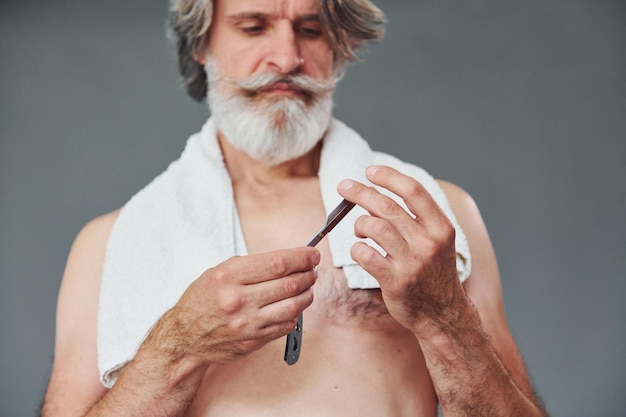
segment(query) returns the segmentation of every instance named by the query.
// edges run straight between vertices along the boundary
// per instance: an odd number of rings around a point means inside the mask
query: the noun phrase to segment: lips
[[[297,96],[303,95],[303,91],[299,88],[290,83],[286,82],[278,82],[261,89],[261,92],[266,93],[270,93],[290,95],[299,95]]]

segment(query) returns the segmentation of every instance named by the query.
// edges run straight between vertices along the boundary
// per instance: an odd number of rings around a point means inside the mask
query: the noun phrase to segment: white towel
[[[175,304],[187,287],[207,269],[235,255],[235,209],[231,181],[223,161],[213,122],[210,118],[200,132],[190,137],[180,158],[131,199],[122,209],[110,236],[104,265],[98,315],[98,358],[101,381],[108,388],[114,384],[121,369],[134,355],[155,322]],[[321,191],[326,213],[330,212],[342,199],[336,191],[336,184],[345,177],[367,183],[364,173],[366,167],[374,164],[391,166],[421,182],[448,216],[456,229],[457,270],[461,281],[468,277],[471,269],[470,254],[466,239],[453,214],[444,193],[433,178],[421,168],[403,162],[389,155],[372,151],[360,136],[340,121],[333,120],[323,144],[319,174]],[[365,211],[357,205],[328,236],[334,266],[343,268],[350,288],[376,288],[379,284],[350,258],[350,247],[357,241],[353,229],[354,220]]]

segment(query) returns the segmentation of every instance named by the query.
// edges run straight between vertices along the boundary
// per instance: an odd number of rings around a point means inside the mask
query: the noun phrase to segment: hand
[[[362,216],[355,222],[355,235],[361,238],[370,238],[385,250],[385,256],[363,242],[356,243],[351,250],[352,258],[378,280],[381,287],[383,298],[389,313],[404,326],[415,331],[423,324],[451,320],[455,310],[450,308],[463,292],[456,270],[455,231],[449,220],[426,190],[418,181],[386,166],[371,166],[366,171],[366,176],[369,181],[392,192],[403,199],[410,212],[406,211],[392,199],[373,188],[351,180],[343,180],[337,188],[342,197],[364,208],[371,214]]]
[[[179,356],[190,356],[211,363],[220,363],[237,359],[258,349],[270,341],[285,335],[295,328],[298,315],[313,302],[312,286],[317,278],[316,268],[320,259],[320,253],[313,248],[304,247],[242,257],[234,257],[217,266],[206,271],[187,289],[173,309],[166,314],[167,320],[173,326],[166,326],[174,331]]]

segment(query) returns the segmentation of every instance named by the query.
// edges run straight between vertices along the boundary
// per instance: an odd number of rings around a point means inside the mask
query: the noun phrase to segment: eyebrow
[[[276,15],[260,12],[242,12],[227,16],[227,20],[232,23],[236,24],[248,20],[261,20],[265,21],[270,20]],[[298,16],[294,23],[309,22],[309,21],[320,22],[321,20],[319,14],[304,14],[306,15]]]
[[[233,15],[227,16],[227,20],[232,23],[238,23],[242,21],[249,20],[267,20],[269,15],[265,13],[257,12],[244,12],[238,13]]]
[[[308,14],[300,16],[296,20],[297,22],[308,21],[313,21],[320,22],[321,20],[319,14]]]

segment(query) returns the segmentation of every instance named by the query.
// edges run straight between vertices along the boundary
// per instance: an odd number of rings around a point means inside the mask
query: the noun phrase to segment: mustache
[[[333,92],[340,77],[334,76],[327,80],[318,80],[306,75],[300,74],[291,74],[283,75],[275,73],[265,73],[246,78],[242,80],[233,81],[234,85],[241,89],[246,96],[252,97],[267,89],[279,83],[284,83],[298,90],[304,95],[308,97],[313,97],[318,95]]]

